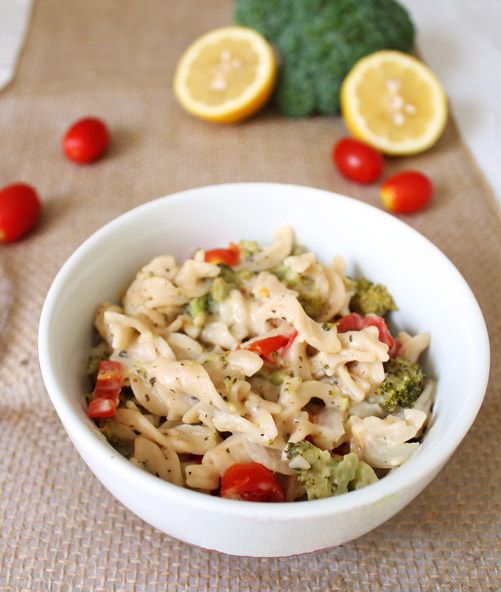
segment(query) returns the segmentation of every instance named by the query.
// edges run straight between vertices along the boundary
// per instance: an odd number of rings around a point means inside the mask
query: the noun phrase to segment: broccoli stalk
[[[358,489],[376,481],[377,477],[372,468],[364,462],[359,460],[355,453],[350,453],[338,458],[332,457],[328,451],[319,448],[307,441],[296,443],[289,443],[286,450],[286,454],[289,461],[289,465],[296,473],[299,483],[304,486],[309,500],[323,498],[342,494],[350,490]]]
[[[398,406],[407,408],[412,407],[414,403],[420,395],[423,389],[423,382],[425,375],[418,363],[411,362],[401,358],[397,357],[385,363],[385,378],[382,384],[375,390],[375,394],[382,397],[378,404],[390,413],[394,412]]]
[[[271,43],[277,47],[281,58],[274,98],[277,107],[284,115],[304,117],[317,112],[329,114],[339,112],[339,92],[342,81],[354,64],[364,56],[382,49],[391,49],[408,52],[413,48],[415,34],[415,28],[406,9],[395,0],[236,0],[234,16],[235,23],[256,29]]]

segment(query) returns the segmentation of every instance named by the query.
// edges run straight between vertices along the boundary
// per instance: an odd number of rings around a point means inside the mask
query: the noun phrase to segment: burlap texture
[[[340,118],[323,116],[300,121],[282,118],[270,107],[242,125],[222,128],[193,119],[177,106],[170,87],[176,61],[186,45],[205,30],[231,23],[231,0],[65,0],[36,0],[28,35],[14,82],[0,94],[0,186],[17,180],[34,184],[43,198],[44,215],[36,230],[22,241],[1,248],[0,277],[0,443],[0,591],[122,591],[292,591],[377,590],[420,591],[501,589],[500,558],[500,510],[501,472],[499,430],[501,295],[499,210],[458,135],[452,117],[440,142],[423,156],[387,160],[387,173],[411,167],[427,172],[436,184],[436,195],[430,208],[404,219],[440,247],[462,273],[477,296],[490,331],[492,367],[489,391],[475,424],[445,469],[408,508],[372,533],[341,547],[298,557],[274,559],[237,558],[195,548],[164,535],[132,515],[99,484],[72,447],[52,407],[40,376],[37,357],[37,327],[44,296],[62,263],[80,243],[105,222],[139,204],[175,191],[208,184],[242,181],[269,181],[295,183],[336,191],[378,206],[377,187],[362,187],[342,180],[332,167],[329,155],[332,145],[346,131]],[[110,151],[103,160],[86,168],[66,161],[61,154],[61,137],[71,121],[90,113],[106,119],[114,136]]]

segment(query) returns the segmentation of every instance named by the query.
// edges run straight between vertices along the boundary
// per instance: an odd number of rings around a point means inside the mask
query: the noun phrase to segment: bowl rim
[[[50,398],[71,440],[84,446],[91,456],[95,455],[108,465],[110,471],[119,471],[124,479],[137,481],[154,495],[168,497],[185,505],[202,508],[218,514],[231,512],[248,518],[265,518],[275,521],[303,518],[313,518],[338,513],[379,502],[383,499],[397,494],[403,485],[407,487],[422,483],[430,473],[430,460],[435,472],[439,470],[460,444],[475,420],[483,401],[489,378],[490,358],[489,338],[482,312],[473,292],[463,276],[443,252],[429,239],[400,219],[374,206],[339,193],[307,186],[279,183],[257,182],[225,183],[191,188],[162,196],[139,205],[112,219],[84,240],[67,259],[56,275],[46,295],[39,322],[38,345],[39,362],[43,380]],[[101,436],[92,427],[91,420],[87,420],[85,414],[78,416],[58,385],[51,355],[50,334],[59,295],[64,289],[68,277],[94,243],[98,242],[111,231],[125,223],[139,212],[157,209],[163,202],[195,199],[202,193],[209,191],[233,191],[244,186],[254,189],[277,189],[315,193],[346,203],[355,208],[370,209],[373,215],[391,218],[391,224],[401,226],[424,242],[463,284],[471,306],[470,314],[475,316],[478,344],[480,349],[475,370],[479,385],[476,396],[466,400],[461,413],[440,438],[441,446],[439,450],[430,451],[410,459],[395,471],[368,487],[342,495],[316,500],[309,500],[305,503],[260,503],[225,499],[174,485],[162,480],[135,466],[119,453]]]

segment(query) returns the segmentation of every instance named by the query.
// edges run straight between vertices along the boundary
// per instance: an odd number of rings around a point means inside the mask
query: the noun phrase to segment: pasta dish
[[[179,264],[172,255],[160,255],[140,269],[118,305],[104,301],[97,306],[94,321],[98,339],[90,354],[89,371],[94,386],[88,397],[88,413],[109,441],[134,464],[173,484],[213,495],[251,501],[279,502],[329,497],[367,486],[406,461],[418,449],[433,406],[434,382],[425,376],[418,360],[431,341],[428,333],[413,335],[401,331],[392,335],[385,319],[397,308],[386,287],[363,278],[348,277],[345,260],[337,254],[329,265],[318,260],[314,253],[297,244],[291,227],[279,227],[267,246],[245,239],[226,248],[197,249],[191,258]]]

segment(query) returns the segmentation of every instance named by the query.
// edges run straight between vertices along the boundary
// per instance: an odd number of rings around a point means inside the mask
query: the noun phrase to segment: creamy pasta
[[[261,501],[289,501],[334,495],[372,483],[406,461],[417,449],[431,414],[435,382],[425,377],[417,361],[430,342],[430,334],[392,336],[383,318],[395,305],[384,287],[348,277],[345,261],[338,254],[329,265],[318,260],[315,254],[297,245],[291,227],[277,228],[272,244],[264,246],[245,240],[226,249],[196,250],[190,260],[179,263],[170,254],[156,257],[138,272],[119,305],[103,301],[97,306],[94,322],[100,341],[91,353],[90,373],[97,386],[89,397],[89,413],[109,440],[136,465],[176,485],[216,495]],[[262,464],[280,492],[276,498],[245,493],[242,478],[227,486],[223,481],[231,466]],[[354,309],[355,302],[363,302],[363,308]]]

